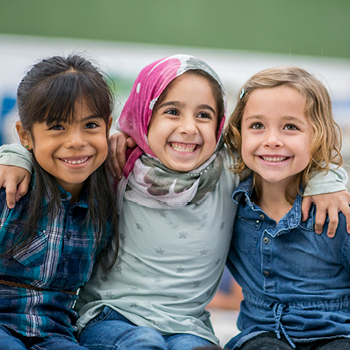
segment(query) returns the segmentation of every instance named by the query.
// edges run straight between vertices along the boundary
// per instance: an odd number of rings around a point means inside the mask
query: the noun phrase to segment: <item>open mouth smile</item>
[[[200,146],[197,144],[193,144],[179,143],[171,142],[169,143],[171,148],[179,152],[193,152]]]
[[[89,157],[86,157],[78,159],[69,159],[61,158],[59,159],[68,164],[76,165],[77,164],[82,164],[88,161],[91,157],[92,156],[87,156]]]
[[[259,157],[265,161],[270,162],[276,162],[274,163],[282,162],[288,159],[290,157],[273,157],[261,156]]]

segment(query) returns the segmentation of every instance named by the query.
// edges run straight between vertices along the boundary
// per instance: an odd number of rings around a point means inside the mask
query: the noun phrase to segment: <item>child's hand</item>
[[[29,184],[31,179],[31,173],[23,168],[14,166],[0,165],[0,187],[6,188],[6,193],[7,205],[10,209],[14,207],[16,202],[24,195],[27,193]]]
[[[122,132],[118,132],[111,135],[108,142],[109,146],[109,156],[107,162],[108,171],[109,170],[113,177],[122,178],[122,171],[125,165],[126,161],[126,153],[127,147],[131,148],[136,146],[135,142],[132,138]]]
[[[346,218],[347,226],[347,232],[350,233],[350,195],[348,191],[344,190],[337,192],[317,195],[304,197],[302,204],[302,219],[303,221],[307,219],[311,203],[315,203],[316,207],[316,212],[315,229],[316,233],[320,234],[322,233],[323,225],[326,219],[327,213],[329,217],[329,223],[327,233],[327,237],[334,237],[336,230],[338,226],[338,212],[342,212]]]

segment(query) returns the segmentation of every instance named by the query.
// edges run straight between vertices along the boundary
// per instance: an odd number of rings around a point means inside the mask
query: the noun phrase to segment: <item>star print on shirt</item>
[[[125,240],[126,236],[124,233],[119,233],[120,240],[123,241]]]
[[[136,223],[136,228],[139,230],[143,231],[143,230],[145,226],[141,223]]]
[[[114,270],[116,273],[121,274],[122,272],[122,267],[119,265],[115,267]]]
[[[105,295],[107,299],[111,299],[115,298],[116,295],[114,293],[110,292],[106,292]]]
[[[160,216],[164,218],[166,218],[167,214],[164,210],[160,210],[158,211]]]
[[[163,283],[163,279],[159,277],[155,278],[154,279],[155,284],[157,284],[157,285],[161,283],[162,281]]]
[[[200,251],[200,255],[208,255],[206,254],[210,251],[207,249],[202,249],[204,250]]]
[[[220,230],[221,232],[224,228],[225,224],[223,221],[220,226]]]
[[[164,251],[160,246],[157,250],[155,247],[156,254],[158,254],[163,255]]]
[[[176,268],[176,272],[179,273],[183,273],[185,270],[186,269],[181,266],[177,267],[179,268]]]
[[[208,212],[203,212],[201,216],[202,220],[203,220],[207,219],[208,215]]]
[[[180,232],[179,233],[179,239],[186,239],[188,235],[188,232],[182,231]]]

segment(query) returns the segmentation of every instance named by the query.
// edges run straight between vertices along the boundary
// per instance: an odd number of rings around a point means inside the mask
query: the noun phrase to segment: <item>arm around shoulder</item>
[[[304,192],[304,196],[311,196],[321,194],[336,192],[346,190],[346,186],[348,179],[347,173],[344,168],[340,167],[335,167],[337,166],[331,164],[330,169],[328,173],[324,172],[315,172],[317,171],[312,172],[311,177],[309,183]]]
[[[31,153],[24,148],[21,144],[10,144],[8,145],[4,145],[0,147],[0,165],[8,165],[20,167],[25,169],[31,173],[32,171],[32,157]]]

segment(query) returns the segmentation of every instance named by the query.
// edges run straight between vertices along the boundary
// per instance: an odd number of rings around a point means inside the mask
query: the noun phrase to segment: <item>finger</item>
[[[323,230],[323,226],[326,218],[326,211],[323,209],[316,209],[315,229],[315,231],[317,234],[321,234]]]
[[[330,208],[328,212],[329,222],[327,233],[327,236],[331,238],[332,238],[335,236],[336,230],[338,226],[339,217],[338,216],[338,210],[334,208]]]
[[[27,173],[22,181],[18,184],[16,196],[16,201],[17,201],[22,197],[28,192],[29,184],[31,179],[31,175],[27,170]]]
[[[14,208],[16,202],[15,197],[16,199],[17,185],[15,182],[9,182],[5,184],[4,184],[6,188],[6,200],[8,208],[12,209],[13,208]]]
[[[304,197],[302,201],[301,212],[302,210],[302,221],[306,221],[308,219],[310,207],[311,207],[312,201],[311,197],[307,196],[308,197]]]
[[[136,143],[130,136],[126,141],[128,147],[131,148],[135,147],[136,145]]]
[[[339,209],[344,215],[346,217],[347,231],[349,234],[350,232],[350,208],[348,203],[346,202],[341,202],[342,205],[341,206]]]
[[[110,136],[108,141],[110,157],[110,164],[112,169],[111,172],[114,176],[121,177],[123,167],[126,161],[125,157],[125,153],[127,148],[127,135],[123,133],[118,132]]]
[[[111,155],[110,160],[112,169],[112,173],[114,177],[116,177],[120,178],[122,174],[122,167],[121,169],[119,162],[118,157],[115,153],[114,155]]]
[[[122,142],[121,145],[119,142],[118,145],[116,156],[117,161],[118,165],[118,169],[115,169],[117,173],[117,175],[121,176],[122,175],[122,171],[126,163],[126,154],[127,146],[126,142]]]

